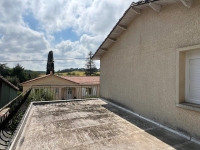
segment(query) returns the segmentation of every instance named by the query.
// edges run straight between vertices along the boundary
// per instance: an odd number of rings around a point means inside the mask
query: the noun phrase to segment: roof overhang
[[[0,75],[0,81],[2,81],[14,89],[18,91],[20,89],[14,85],[5,78],[4,77]]]
[[[49,78],[54,77],[70,82],[74,84],[79,84],[75,82],[61,77],[57,75],[53,74],[49,74],[44,76],[36,78],[35,78],[31,80],[25,81],[27,82],[20,83],[21,86],[23,86],[27,84],[28,83],[29,84],[39,80],[44,80],[42,79],[47,78],[51,77]]]
[[[108,35],[102,43],[95,53],[92,58],[95,60],[100,60],[103,55],[104,54],[108,51],[109,47],[116,42],[118,37],[125,31],[129,29],[127,28],[130,22],[135,18],[142,13],[142,9],[143,10],[150,7],[151,8],[155,11],[160,13],[162,6],[171,4],[178,3],[182,2],[186,7],[190,8],[193,2],[193,0],[143,0],[136,3],[133,2],[129,8],[128,8]]]

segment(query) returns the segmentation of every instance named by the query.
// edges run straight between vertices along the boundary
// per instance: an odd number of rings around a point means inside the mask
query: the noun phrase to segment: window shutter
[[[93,96],[96,96],[96,88],[94,86],[93,91]]]
[[[198,50],[196,51],[188,52],[186,56],[186,88],[186,101],[189,102],[197,104],[200,104],[200,51]]]
[[[86,88],[82,88],[82,96],[85,96],[86,92]]]
[[[196,100],[200,102],[200,58],[196,59],[190,59],[189,62],[189,95],[190,99]]]

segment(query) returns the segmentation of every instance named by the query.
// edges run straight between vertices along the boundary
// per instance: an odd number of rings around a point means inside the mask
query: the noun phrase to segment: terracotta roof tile
[[[69,80],[73,82],[75,82],[79,84],[99,84],[100,82],[100,77],[98,76],[62,76],[60,77],[68,80]]]

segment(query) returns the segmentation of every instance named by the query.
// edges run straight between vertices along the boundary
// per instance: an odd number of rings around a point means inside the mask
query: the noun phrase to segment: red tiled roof
[[[79,84],[99,84],[100,82],[100,77],[98,76],[62,76],[60,77],[68,80],[69,80],[73,82],[75,82]]]

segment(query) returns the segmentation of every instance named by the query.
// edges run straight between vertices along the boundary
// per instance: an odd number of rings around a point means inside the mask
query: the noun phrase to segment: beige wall
[[[23,85],[23,92],[27,90],[29,87],[34,86],[41,86],[39,85],[46,86],[44,85],[48,86],[50,85],[51,86],[59,86],[64,85],[62,86],[67,85],[77,85],[77,84],[66,80],[52,75],[53,76],[50,76],[43,78],[30,82],[27,83]]]
[[[193,7],[189,9],[181,3],[165,6],[163,6],[160,13],[155,12],[152,8],[142,10],[141,14],[128,26],[128,30],[123,33],[117,40],[117,41],[101,59],[101,73],[100,96],[103,98],[114,101],[123,105],[135,112],[160,123],[181,131],[185,133],[189,133],[196,138],[200,138],[200,113],[181,108],[176,107],[176,84],[176,49],[182,47],[200,44],[200,0],[195,0]]]
[[[23,84],[23,92],[25,91],[32,86],[33,89],[44,88],[45,88],[54,93],[54,99],[56,100],[60,100],[64,98],[65,100],[67,97],[67,87],[73,88],[72,89],[72,100],[75,96],[78,99],[85,98],[82,95],[82,90],[83,86],[84,88],[88,87],[89,88],[93,88],[93,87],[97,88],[97,97],[99,97],[99,85],[82,85],[74,83],[58,77],[51,75],[53,76],[50,76],[43,78],[30,82]],[[56,92],[56,89],[58,89],[58,92]],[[34,90],[33,91],[34,93]]]

